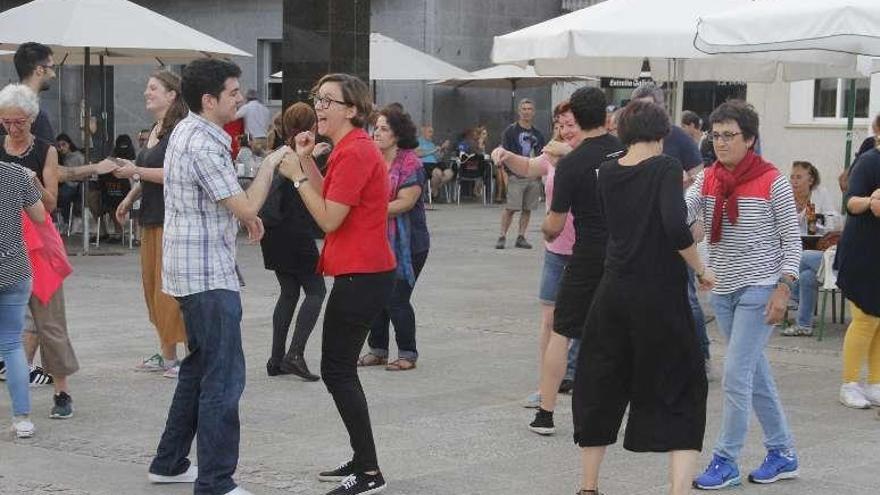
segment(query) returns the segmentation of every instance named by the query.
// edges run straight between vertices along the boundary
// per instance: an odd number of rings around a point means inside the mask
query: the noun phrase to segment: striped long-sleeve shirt
[[[758,285],[775,285],[782,273],[798,279],[802,248],[793,193],[788,179],[776,169],[738,187],[738,220],[735,225],[731,224],[725,211],[722,222],[721,241],[709,245],[709,265],[716,275],[717,283],[713,291],[718,294],[728,294],[747,286]],[[715,175],[717,165],[700,173],[686,195],[689,221],[702,220],[707,237],[711,229],[716,199],[714,195],[717,179]]]

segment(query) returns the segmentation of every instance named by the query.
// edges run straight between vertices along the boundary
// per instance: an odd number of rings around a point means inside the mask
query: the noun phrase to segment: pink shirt
[[[571,255],[575,239],[575,233],[573,221],[573,217],[569,211],[566,217],[565,224],[561,233],[553,242],[545,242],[545,246],[547,250],[556,254],[565,255]],[[555,172],[555,167],[547,156],[542,154],[539,158],[539,164],[542,168],[545,179],[546,210],[549,211],[552,200]]]

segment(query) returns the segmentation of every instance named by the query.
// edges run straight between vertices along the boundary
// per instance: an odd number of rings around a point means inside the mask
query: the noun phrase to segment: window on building
[[[260,63],[258,64],[261,73],[257,77],[263,81],[263,95],[269,103],[281,104],[282,98],[282,83],[281,79],[272,77],[272,75],[282,71],[282,41],[278,40],[260,40],[259,44],[260,48]]]
[[[846,118],[852,96],[849,89],[850,79],[818,79],[814,81],[813,102],[813,118]],[[856,104],[855,118],[867,118],[869,111],[870,79],[856,79],[856,90],[855,94]]]

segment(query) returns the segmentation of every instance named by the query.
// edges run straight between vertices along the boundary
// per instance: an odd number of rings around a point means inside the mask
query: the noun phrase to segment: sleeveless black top
[[[8,162],[17,164],[34,171],[42,184],[43,182],[43,170],[48,152],[49,148],[54,145],[50,142],[46,141],[39,137],[34,137],[33,145],[21,156],[13,155],[8,153],[5,148],[5,137],[0,137],[0,161]]]

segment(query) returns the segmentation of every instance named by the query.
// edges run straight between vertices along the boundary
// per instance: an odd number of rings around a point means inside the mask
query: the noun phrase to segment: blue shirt
[[[663,154],[670,156],[679,160],[684,170],[686,171],[703,164],[703,159],[698,146],[688,134],[678,126],[672,126],[671,131],[663,141]]]
[[[418,137],[418,152],[421,156],[421,160],[423,164],[435,164],[439,161],[436,153],[438,148],[434,143],[423,137]]]

